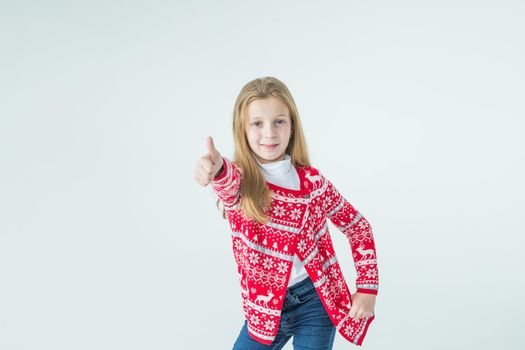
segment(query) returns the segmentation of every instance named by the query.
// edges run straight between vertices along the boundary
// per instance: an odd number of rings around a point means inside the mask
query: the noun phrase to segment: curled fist
[[[199,184],[203,186],[207,186],[217,175],[223,164],[223,160],[221,154],[217,150],[214,145],[212,137],[207,137],[207,145],[208,153],[201,157],[198,161],[195,166],[193,177]]]

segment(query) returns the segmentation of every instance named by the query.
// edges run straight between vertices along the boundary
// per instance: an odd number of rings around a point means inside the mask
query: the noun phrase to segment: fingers
[[[208,151],[211,156],[211,159],[215,166],[218,162],[219,163],[221,164],[218,166],[222,165],[222,158],[220,153],[216,148],[214,144],[213,138],[210,135],[207,139],[207,147]]]
[[[366,311],[370,308],[358,300],[356,300],[353,297],[354,301],[351,306],[350,310],[348,314],[351,318],[359,320],[364,318],[367,317],[371,317],[374,313],[372,308],[370,312]]]
[[[206,154],[199,159],[195,166],[194,171],[193,177],[199,184],[203,186],[207,186],[216,176],[218,171],[222,165],[222,163],[213,163],[211,159],[211,154]]]
[[[207,147],[208,151],[213,158],[217,158],[216,157],[219,153],[215,147],[213,140],[214,139],[210,136],[208,136],[207,139]]]
[[[207,184],[203,175],[205,172],[200,163],[200,161],[196,163],[194,168],[193,177],[197,183],[203,186],[206,186]]]
[[[199,162],[198,162],[202,168],[205,172],[211,173],[214,167],[214,165],[212,161],[211,156],[210,154],[205,154],[207,155],[202,156]]]
[[[356,318],[357,312],[356,304],[354,303],[353,303],[350,310],[348,314],[350,318]]]
[[[370,317],[373,316],[373,312],[369,313],[368,314],[363,311],[359,312],[357,312],[355,316],[349,316],[355,319],[362,319],[366,317]]]
[[[213,179],[212,178],[207,171],[206,171],[198,164],[197,163],[196,168],[196,169],[194,173],[194,178],[199,185],[205,186],[209,185]]]
[[[349,313],[349,316],[354,319],[362,319],[365,317],[366,317],[364,310],[352,307],[352,308]]]
[[[223,164],[222,157],[218,151],[215,147],[213,140],[210,135],[207,139],[207,147],[208,153],[201,157],[198,161],[195,167],[193,177],[199,184],[203,186],[207,186],[213,179]]]

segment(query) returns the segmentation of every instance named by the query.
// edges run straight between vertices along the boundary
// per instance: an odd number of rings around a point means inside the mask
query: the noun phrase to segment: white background
[[[522,256],[524,245],[525,4],[521,1],[284,1],[49,1],[1,1],[0,23],[0,348],[5,350],[40,349],[230,349],[243,323],[241,301],[227,222],[219,215],[211,188],[200,187],[192,178],[194,164],[206,151],[206,136],[211,135],[223,156],[233,158],[231,123],[234,100],[244,83],[261,76],[276,76],[289,87],[298,106],[312,162],[372,224],[378,257],[380,284],[373,320],[362,347],[370,349],[518,349],[523,347],[524,282]],[[346,278],[353,294],[355,274],[347,239],[331,224],[330,231]],[[334,350],[355,348],[337,334]]]

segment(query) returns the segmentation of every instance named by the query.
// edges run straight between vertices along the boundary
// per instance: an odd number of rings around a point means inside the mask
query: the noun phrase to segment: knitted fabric
[[[249,335],[258,342],[269,345],[273,342],[277,333],[294,254],[301,259],[332,322],[343,337],[354,344],[360,346],[375,315],[361,319],[350,318],[349,313],[352,303],[350,290],[344,278],[335,253],[328,228],[327,218],[348,238],[357,275],[356,290],[361,293],[378,295],[378,272],[374,239],[370,224],[361,213],[357,211],[317,169],[311,166],[295,166],[302,186],[299,190],[288,189],[266,182],[272,193],[272,204],[268,213],[270,220],[267,224],[262,224],[246,217],[239,207],[242,173],[235,163],[223,157],[223,170],[210,184],[224,206],[231,230],[232,248],[237,266],[244,315],[247,321]]]

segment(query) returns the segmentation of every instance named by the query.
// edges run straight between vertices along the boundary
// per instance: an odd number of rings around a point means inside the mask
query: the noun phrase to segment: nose
[[[275,131],[274,127],[271,123],[267,123],[264,127],[262,133],[263,137],[266,138],[270,139],[274,137],[275,133]]]

